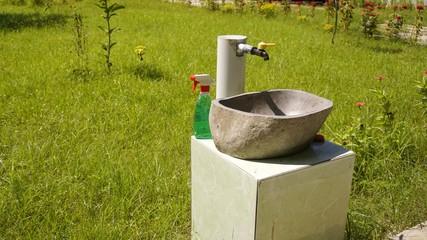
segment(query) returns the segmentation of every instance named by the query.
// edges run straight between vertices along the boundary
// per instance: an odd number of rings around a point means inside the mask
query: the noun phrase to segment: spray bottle
[[[200,85],[200,93],[196,104],[194,116],[194,134],[196,138],[201,139],[210,139],[212,138],[209,125],[209,113],[211,104],[210,91],[210,85],[214,83],[214,80],[207,74],[200,74],[196,75],[192,75],[190,78],[194,83],[192,89],[193,92],[199,83]]]

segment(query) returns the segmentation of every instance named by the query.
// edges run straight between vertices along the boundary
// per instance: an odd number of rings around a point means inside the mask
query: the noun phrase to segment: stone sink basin
[[[280,89],[275,90],[247,93],[242,94],[231,97],[213,100],[211,107],[209,120],[213,140],[218,150],[233,157],[244,159],[260,159],[271,158],[294,154],[303,151],[308,147],[328,116],[332,109],[333,104],[330,100],[299,90]]]

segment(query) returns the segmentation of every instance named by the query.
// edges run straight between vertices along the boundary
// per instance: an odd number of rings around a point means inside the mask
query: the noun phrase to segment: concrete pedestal
[[[199,140],[193,137],[191,141],[192,203],[192,240],[199,240],[307,240],[315,239],[322,240],[343,240],[355,157],[354,153],[330,142],[314,143],[305,151],[295,155],[280,158],[251,161],[238,159],[222,153],[217,150],[212,140]]]

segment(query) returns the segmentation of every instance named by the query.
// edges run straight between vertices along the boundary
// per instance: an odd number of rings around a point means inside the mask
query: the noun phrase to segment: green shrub
[[[353,11],[354,8],[352,4],[352,1],[347,0],[343,0],[345,1],[342,1],[342,4],[340,12],[342,13],[341,20],[342,23],[344,28],[344,31],[347,32],[349,31],[350,24],[352,23],[354,16]]]
[[[225,4],[221,7],[221,11],[224,13],[232,13],[236,10],[235,9],[234,5],[230,4]]]
[[[377,33],[377,29],[379,13],[378,12],[374,7],[374,4],[370,2],[365,2],[365,8],[361,16],[361,25],[362,31],[366,36],[371,37],[375,34]]]
[[[267,17],[272,17],[276,16],[278,10],[278,6],[276,4],[272,3],[269,3],[261,5],[260,9],[260,13],[266,16]]]
[[[393,41],[401,39],[400,38],[400,33],[401,33],[404,21],[402,16],[397,14],[393,14],[391,17],[393,18],[386,21],[386,35],[389,39]]]
[[[235,11],[240,12],[240,13],[244,11],[244,8],[246,4],[245,5],[245,0],[234,0],[235,10]]]
[[[208,9],[212,11],[216,11],[220,10],[220,6],[219,3],[218,3],[214,0],[205,0],[207,1],[203,1],[203,5],[208,8]]]
[[[416,86],[420,95],[422,96],[421,102],[422,106],[423,109],[424,107],[423,114],[426,115],[427,115],[427,71],[425,71],[424,74],[422,81],[417,81],[417,85]]]

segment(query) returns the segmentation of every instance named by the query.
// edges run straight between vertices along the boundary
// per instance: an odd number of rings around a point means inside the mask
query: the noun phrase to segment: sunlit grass
[[[0,61],[0,238],[60,238],[91,239],[95,238],[188,239],[190,235],[190,148],[189,138],[192,133],[192,115],[197,94],[191,92],[190,74],[207,73],[215,78],[217,35],[240,34],[248,36],[248,43],[255,45],[260,41],[275,42],[277,46],[268,50],[272,59],[267,62],[251,56],[247,57],[246,91],[282,88],[300,89],[331,99],[334,103],[334,109],[321,132],[329,139],[337,139],[360,114],[354,103],[363,100],[376,112],[375,98],[369,90],[377,86],[375,75],[385,76],[386,91],[391,94],[397,122],[406,124],[400,141],[408,146],[405,153],[413,155],[412,162],[400,162],[398,155],[384,153],[382,159],[358,159],[359,164],[369,164],[368,178],[362,180],[356,175],[349,217],[352,236],[384,237],[425,219],[427,191],[421,187],[426,185],[426,121],[418,106],[419,100],[414,84],[427,68],[427,49],[423,46],[365,38],[357,29],[357,20],[350,33],[339,32],[334,45],[330,44],[331,34],[322,30],[323,12],[304,22],[298,21],[295,15],[267,19],[257,14],[224,14],[178,4],[134,0],[124,3],[125,7],[111,22],[120,29],[112,37],[118,43],[112,50],[112,73],[107,75],[100,45],[104,37],[97,26],[103,25],[99,10],[91,1],[78,3],[77,9],[84,17],[83,22],[87,28],[88,75],[80,79],[72,73],[78,67],[74,46],[72,10],[69,6],[55,6],[49,10],[7,6],[0,10],[0,15],[21,13],[39,16],[23,26],[16,23],[13,28],[1,27]],[[38,27],[31,26],[32,22],[38,20],[55,13],[55,20]],[[140,44],[147,47],[142,65],[133,50]]]

